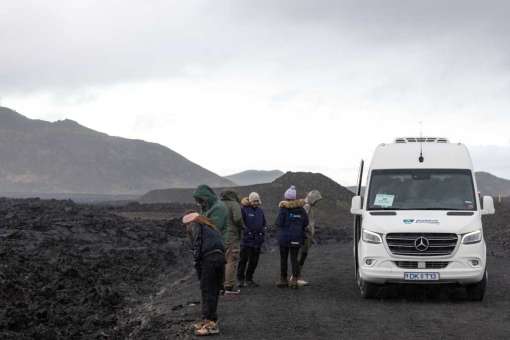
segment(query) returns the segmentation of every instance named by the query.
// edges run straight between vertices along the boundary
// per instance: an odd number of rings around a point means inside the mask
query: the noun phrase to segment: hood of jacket
[[[240,203],[240,200],[238,195],[235,191],[231,190],[227,190],[223,192],[220,195],[222,201],[233,201],[239,203]]]
[[[280,202],[279,204],[279,208],[283,208],[292,209],[304,207],[305,203],[305,200],[301,199],[297,199],[299,200],[285,200]]]
[[[305,203],[310,205],[313,206],[322,199],[322,197],[321,193],[317,190],[311,190],[307,195],[305,199]]]
[[[208,186],[206,185],[199,185],[193,194],[194,199],[195,198],[199,198],[207,202],[207,204],[209,208],[213,206],[218,200],[218,198],[214,191]]]

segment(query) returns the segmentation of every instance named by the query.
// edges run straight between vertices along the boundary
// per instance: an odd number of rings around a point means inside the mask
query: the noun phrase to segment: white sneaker
[[[240,290],[238,289],[232,288],[230,288],[225,289],[224,295],[228,296],[229,295],[238,295],[240,294]]]
[[[306,281],[302,279],[299,279],[297,282],[299,286],[307,286],[309,283]]]

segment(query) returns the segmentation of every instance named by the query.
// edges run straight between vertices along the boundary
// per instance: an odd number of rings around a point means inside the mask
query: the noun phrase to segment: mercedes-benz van
[[[495,213],[493,200],[491,196],[479,197],[472,160],[466,146],[459,143],[451,143],[445,138],[420,138],[399,138],[393,143],[379,145],[375,150],[367,176],[366,188],[362,198],[361,191],[363,171],[361,166],[358,194],[352,198],[351,213],[355,215],[355,254],[356,276],[361,295],[366,298],[375,297],[380,286],[389,283],[430,284],[447,283],[465,286],[470,300],[483,300],[487,282],[486,247],[483,233],[482,216]]]

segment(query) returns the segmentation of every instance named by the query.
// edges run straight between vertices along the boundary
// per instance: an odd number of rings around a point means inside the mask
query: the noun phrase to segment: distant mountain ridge
[[[477,172],[476,175],[479,192],[483,195],[490,195],[496,198],[500,195],[503,196],[510,196],[510,180],[499,177],[486,172]]]
[[[181,155],[164,146],[158,144],[112,136],[87,128],[72,120],[61,120],[53,123],[41,120],[30,119],[8,108],[0,107],[0,192],[46,193],[141,194],[150,190],[163,187],[193,187],[201,183],[206,183],[212,186],[232,186],[232,182],[188,160]]]
[[[225,177],[236,184],[241,186],[259,184],[272,182],[276,179],[284,175],[284,172],[277,170],[268,170],[270,171],[262,170],[248,170],[231,175]]]

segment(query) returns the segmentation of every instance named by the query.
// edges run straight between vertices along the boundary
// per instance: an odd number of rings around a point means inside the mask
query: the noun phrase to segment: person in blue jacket
[[[308,216],[304,208],[305,203],[304,200],[297,200],[297,194],[295,186],[291,186],[284,194],[285,200],[279,203],[280,210],[275,224],[279,229],[278,239],[280,248],[281,270],[281,276],[277,286],[281,288],[288,286],[295,289],[298,289],[298,279],[300,269],[298,259],[299,251],[306,239],[306,228],[309,223]],[[289,253],[292,267],[292,278],[290,284],[288,280],[288,261]]]
[[[241,243],[241,249],[237,275],[240,287],[257,287],[259,286],[253,279],[254,274],[257,267],[262,246],[265,239],[265,232],[267,225],[264,213],[261,207],[262,202],[258,193],[252,192],[247,198],[243,198],[242,203],[242,216],[245,227],[243,231],[243,237]]]

